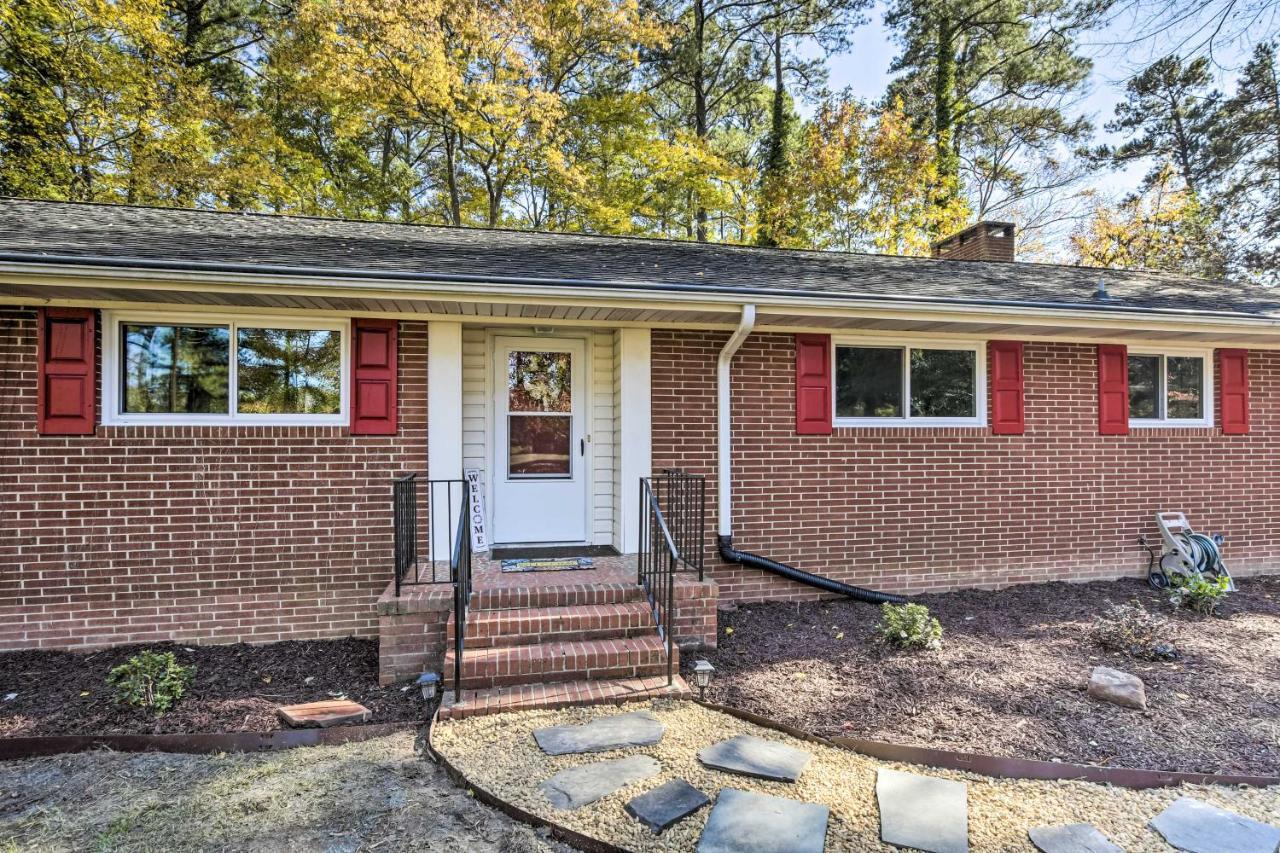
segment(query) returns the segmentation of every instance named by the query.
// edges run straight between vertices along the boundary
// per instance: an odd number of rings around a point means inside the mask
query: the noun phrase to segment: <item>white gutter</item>
[[[717,363],[718,510],[718,532],[721,537],[732,536],[731,509],[732,505],[731,482],[732,471],[731,458],[731,373],[730,368],[733,357],[754,327],[756,316],[755,304],[742,305],[739,324],[720,352]]]

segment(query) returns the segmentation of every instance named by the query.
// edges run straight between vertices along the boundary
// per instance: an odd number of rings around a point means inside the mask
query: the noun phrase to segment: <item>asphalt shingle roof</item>
[[[981,303],[994,301],[1052,306],[1184,310],[1209,313],[1232,312],[1260,315],[1280,310],[1280,299],[1267,289],[1243,283],[1217,282],[1171,275],[1040,264],[945,261],[864,254],[764,249],[664,240],[412,225],[267,215],[0,199],[0,258],[12,261],[76,259],[85,263],[128,262],[181,269],[183,265],[322,269],[335,276],[467,277],[538,286],[538,280],[570,279],[582,286],[622,286],[653,289],[696,288],[815,297],[844,296],[909,298]],[[1102,304],[1093,296],[1101,279],[1115,301]]]

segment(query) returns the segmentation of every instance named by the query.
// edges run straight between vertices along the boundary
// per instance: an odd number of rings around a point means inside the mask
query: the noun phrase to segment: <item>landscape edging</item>
[[[1083,781],[1136,789],[1167,787],[1181,784],[1265,787],[1280,786],[1280,776],[1201,773],[1098,766],[960,752],[844,737],[822,738],[746,711],[699,700],[692,700],[703,706],[752,723],[779,731],[797,738],[842,748],[881,760],[937,767],[1000,778],[1048,781]]]
[[[532,826],[547,828],[554,838],[588,853],[629,853],[625,849],[583,834],[524,810],[500,798],[477,785],[449,761],[447,757],[436,748],[434,740],[437,718],[433,717],[427,740],[427,748],[432,758],[439,764],[454,783],[467,790],[480,802],[500,811],[513,819]]]
[[[68,735],[0,738],[0,760],[13,760],[80,752],[103,748],[125,753],[164,752],[191,754],[241,753],[272,751],[319,745],[336,745],[367,740],[418,727],[420,723],[412,720],[379,724],[344,726],[328,728],[284,729],[267,732],[218,732],[214,733]]]

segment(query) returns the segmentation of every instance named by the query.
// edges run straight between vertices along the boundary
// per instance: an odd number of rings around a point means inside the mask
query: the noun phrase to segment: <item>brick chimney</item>
[[[1014,223],[981,221],[954,235],[935,242],[932,247],[932,256],[937,259],[1011,262],[1015,260],[1015,228]]]

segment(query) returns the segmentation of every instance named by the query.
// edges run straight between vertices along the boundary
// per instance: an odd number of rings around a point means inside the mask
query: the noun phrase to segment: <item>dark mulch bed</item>
[[[89,653],[41,650],[0,653],[0,737],[70,734],[236,732],[263,732],[282,728],[275,711],[281,705],[322,700],[343,695],[373,711],[370,723],[425,720],[430,712],[416,689],[402,690],[402,685],[378,686],[378,642],[351,638],[325,641],[292,641],[263,645],[240,644],[203,646],[157,644],[120,647]],[[197,667],[187,694],[167,713],[160,716],[114,702],[114,689],[104,681],[110,669],[142,650],[173,651],[179,663]]]
[[[718,670],[707,699],[761,714],[820,735],[845,736],[989,754],[1168,770],[1280,775],[1280,576],[1244,578],[1219,619],[1174,612],[1142,581],[1028,585],[997,591],[966,591],[917,597],[940,619],[945,632],[942,650],[912,653],[889,650],[875,641],[876,606],[849,601],[751,605],[720,615],[719,650],[707,655]],[[1108,601],[1119,603],[1135,598],[1172,618],[1172,634],[1182,658],[1172,662],[1143,662],[1101,649],[1090,639],[1089,628]],[[1126,670],[1145,679],[1149,709],[1140,713],[1090,699],[1084,691],[1091,668],[1099,663]]]

